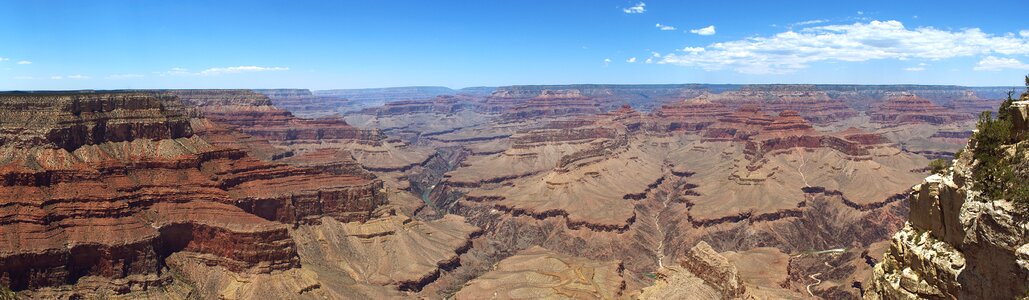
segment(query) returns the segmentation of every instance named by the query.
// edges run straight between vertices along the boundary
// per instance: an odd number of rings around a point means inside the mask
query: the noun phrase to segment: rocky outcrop
[[[700,97],[693,99],[664,105],[654,112],[655,130],[664,131],[689,131],[694,132],[699,131],[714,123],[720,118],[728,115],[732,113],[732,109],[724,105],[710,101],[707,98]]]
[[[34,147],[65,149],[71,151],[85,145],[146,139],[156,140],[180,138],[192,135],[189,120],[181,104],[169,95],[160,95],[154,92],[110,93],[80,93],[43,92],[27,94],[0,94],[0,146],[29,148]]]
[[[980,192],[971,183],[974,165],[972,147],[966,147],[966,151],[956,159],[952,170],[945,175],[932,175],[914,189],[908,199],[911,209],[908,223],[892,238],[890,248],[880,263],[876,265],[866,297],[872,299],[1010,299],[1024,296],[1029,288],[1029,234],[1025,226],[1029,219],[1024,209],[1005,199],[981,199]],[[1020,136],[1029,126],[1026,120],[1028,102],[1016,102],[1012,116],[1015,124],[1013,136]]]
[[[405,100],[388,102],[380,107],[366,109],[361,113],[373,115],[379,117],[389,117],[420,113],[431,113],[449,115],[465,109],[471,109],[473,105],[471,97],[462,95],[442,95],[430,100]]]
[[[300,142],[315,143],[325,140],[350,141],[367,144],[379,144],[384,138],[378,130],[367,130],[353,127],[337,116],[309,119],[298,118],[288,111],[275,107],[267,96],[248,90],[171,90],[167,93],[179,96],[184,103],[196,108],[203,117],[234,130],[265,140],[275,142],[296,143]]]
[[[296,247],[289,235],[290,225],[315,222],[324,215],[345,222],[367,220],[371,212],[384,201],[381,181],[320,169],[274,164],[259,160],[238,149],[215,146],[192,132],[185,108],[177,97],[147,92],[98,92],[71,94],[0,94],[0,107],[11,108],[0,123],[0,134],[6,142],[0,148],[0,194],[9,196],[0,207],[0,263],[0,284],[16,290],[31,290],[96,281],[108,282],[105,286],[121,294],[168,282],[165,259],[175,253],[185,253],[205,264],[243,273],[266,273],[299,267]],[[61,130],[68,127],[82,128],[91,138],[69,144],[81,132]],[[227,99],[194,101],[225,101],[240,103],[253,100],[234,96]],[[22,115],[34,111],[33,117]]]
[[[745,292],[745,288],[741,279],[735,266],[709,246],[706,242],[701,242],[685,254],[681,262],[682,266],[689,270],[710,285],[711,285],[721,292],[724,298],[734,298],[741,297]]]
[[[679,260],[679,264],[661,270],[656,274],[657,280],[654,285],[643,289],[640,299],[738,299],[747,298],[746,288],[736,266],[706,243],[702,241],[684,254]]]
[[[598,103],[591,98],[583,96],[579,90],[544,90],[537,96],[521,101],[504,111],[500,118],[510,121],[522,121],[534,118],[543,117],[552,117],[568,115],[597,114],[601,112]],[[512,98],[517,101],[518,98]]]
[[[811,85],[754,85],[742,87],[738,90],[724,92],[716,94],[707,93],[697,97],[713,102],[736,108],[748,105],[756,105],[765,110],[777,113],[785,111],[794,111],[810,122],[820,124],[826,124],[857,116],[857,111],[849,107],[843,102],[829,97],[826,93]]]
[[[533,246],[501,261],[490,271],[469,282],[455,295],[453,299],[481,299],[485,298],[506,299],[547,298],[594,299],[612,299],[621,298],[626,283],[622,277],[623,267],[620,261],[602,261],[566,255],[537,246]]]
[[[870,148],[885,144],[889,142],[879,135],[866,132],[853,128],[834,134],[818,132],[803,118],[795,111],[784,111],[774,118],[763,113],[756,106],[748,106],[735,113],[720,118],[718,122],[706,128],[702,135],[705,141],[732,141],[743,142],[747,154],[755,158],[759,158],[770,153],[776,153],[795,148],[815,149],[820,148],[830,148],[853,157],[868,157]]]
[[[762,113],[760,107],[753,105],[747,105],[735,112],[726,116],[719,118],[717,123],[708,126],[702,134],[705,140],[731,141],[734,140],[746,140],[759,133],[761,129],[775,121],[772,117]]]
[[[949,110],[933,103],[928,100],[909,93],[896,93],[887,97],[885,101],[874,106],[867,113],[873,122],[895,125],[913,123],[925,123],[937,125],[946,124],[964,120],[968,120],[972,118],[970,115]]]

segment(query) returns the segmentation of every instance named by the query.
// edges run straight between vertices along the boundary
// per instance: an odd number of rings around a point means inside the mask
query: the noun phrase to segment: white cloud
[[[646,64],[652,64],[654,62],[653,59],[654,58],[647,58],[645,61]]]
[[[696,34],[706,36],[714,35],[716,33],[714,24],[703,28],[695,29],[690,30],[690,32]]]
[[[14,76],[13,78],[17,80],[30,80],[34,79],[34,77],[28,76]]]
[[[791,24],[793,26],[802,26],[819,24],[828,22],[828,20],[824,19],[817,19],[813,20],[810,20],[798,22]]]
[[[211,75],[228,74],[248,72],[278,71],[286,71],[290,68],[282,67],[271,67],[249,66],[237,66],[235,67],[213,68],[206,69],[200,72],[200,75]]]
[[[73,75],[67,76],[67,78],[72,79],[91,79],[89,78],[91,77],[87,76],[76,74],[77,75]]]
[[[907,67],[909,68],[904,68],[905,71],[914,72],[923,71],[926,69],[923,67]]]
[[[636,57],[632,57],[628,59],[625,61],[628,63],[635,63],[637,59]]]
[[[644,2],[640,2],[634,6],[628,8],[624,8],[622,12],[629,14],[636,14],[643,13],[647,10],[645,8],[646,4]]]
[[[1023,37],[1029,37],[1029,30],[1021,30],[1020,32],[1019,30],[1019,35]]]
[[[0,62],[6,61],[10,59],[9,58],[1,57],[0,58]]]
[[[685,47],[682,53],[665,54],[660,63],[702,68],[706,70],[732,69],[738,72],[754,74],[776,74],[787,73],[806,68],[812,63],[823,61],[838,61],[855,62],[884,59],[913,59],[936,60],[958,57],[985,55],[993,53],[1007,55],[1029,54],[1029,38],[1019,38],[1011,35],[1001,36],[984,33],[978,28],[963,29],[958,31],[943,30],[930,27],[907,28],[899,21],[892,20],[844,25],[830,25],[805,28],[798,31],[791,30],[766,37],[754,37],[711,44],[704,47]]]
[[[1004,58],[992,56],[987,56],[978,62],[974,68],[974,70],[987,71],[998,71],[1004,69],[1014,69],[1029,70],[1029,65],[1013,58]]]
[[[605,67],[609,65],[610,64],[612,60],[609,58],[605,58],[603,61]]]
[[[106,79],[117,80],[130,79],[137,78],[141,78],[145,77],[144,75],[136,74],[114,74],[107,76]]]
[[[20,60],[22,61],[19,61],[15,64],[22,65],[28,65],[33,63],[30,61],[24,60]]]
[[[663,25],[659,23],[654,25],[656,26],[655,27],[663,31],[667,31],[676,30],[676,27],[671,26],[667,25]]]
[[[706,50],[702,47],[685,47],[681,50],[684,52],[686,52],[696,54],[702,52],[703,52]]]
[[[862,11],[857,11],[857,15],[864,15],[864,12]]]
[[[655,57],[659,57],[662,55],[658,52],[652,52],[652,56]]]
[[[50,79],[56,80],[60,80],[64,78],[61,76],[51,76]]]
[[[161,76],[212,76],[226,74],[231,74],[255,72],[274,71],[288,71],[289,67],[271,67],[249,66],[237,66],[233,67],[223,67],[209,68],[199,72],[190,72],[188,69],[175,67],[165,72],[154,72]]]

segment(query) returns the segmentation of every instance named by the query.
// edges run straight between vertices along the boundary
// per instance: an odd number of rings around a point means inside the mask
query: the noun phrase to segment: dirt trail
[[[799,166],[798,165],[797,170],[801,177],[805,185],[805,187],[810,187],[806,179],[806,177],[802,170],[802,169],[806,163],[806,159],[804,155],[805,150],[802,148],[798,150],[798,152],[801,158],[800,162],[801,162]]]

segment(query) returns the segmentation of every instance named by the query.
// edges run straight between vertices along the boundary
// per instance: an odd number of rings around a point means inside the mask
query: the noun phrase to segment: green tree
[[[1006,165],[1004,145],[1008,144],[1011,133],[1011,121],[1004,117],[1002,112],[1001,117],[994,119],[990,112],[983,112],[980,116],[977,126],[978,131],[972,136],[974,165],[972,170],[973,186],[982,192],[982,197],[989,199],[1002,199],[1013,176],[1011,165]]]
[[[941,159],[934,159],[936,160],[930,161],[929,166],[933,174],[946,174],[951,164],[949,160]]]

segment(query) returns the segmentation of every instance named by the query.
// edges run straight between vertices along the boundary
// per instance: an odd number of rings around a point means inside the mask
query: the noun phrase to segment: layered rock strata
[[[170,90],[169,93],[180,97],[184,103],[197,108],[204,117],[214,122],[228,126],[232,129],[259,138],[274,142],[297,143],[316,143],[324,140],[335,141],[350,141],[367,144],[378,144],[384,139],[378,130],[366,130],[351,126],[339,117],[326,117],[315,119],[304,119],[298,118],[288,111],[274,106],[267,96],[248,90]]]
[[[871,108],[867,113],[873,122],[889,124],[924,123],[938,125],[951,123],[959,121],[971,119],[972,116],[962,113],[952,111],[931,102],[925,99],[909,93],[900,93],[888,96],[885,101]]]
[[[551,298],[560,299],[616,299],[621,297],[625,286],[622,276],[623,267],[620,261],[599,261],[560,254],[538,246],[533,246],[499,262],[493,270],[469,282],[455,295],[453,299],[480,299],[484,298],[501,299]]]
[[[0,106],[7,108],[0,129],[5,142],[0,148],[0,194],[8,195],[0,209],[0,283],[15,290],[31,290],[100,280],[114,282],[109,288],[121,293],[143,289],[168,281],[165,259],[176,253],[186,253],[205,263],[235,272],[266,273],[299,267],[296,247],[289,235],[290,225],[313,222],[325,215],[345,222],[367,220],[374,209],[384,201],[380,181],[314,169],[267,163],[249,156],[242,150],[215,146],[194,133],[180,99],[161,92],[96,92],[65,94],[7,94],[0,96]],[[225,101],[245,101],[241,97]]]

